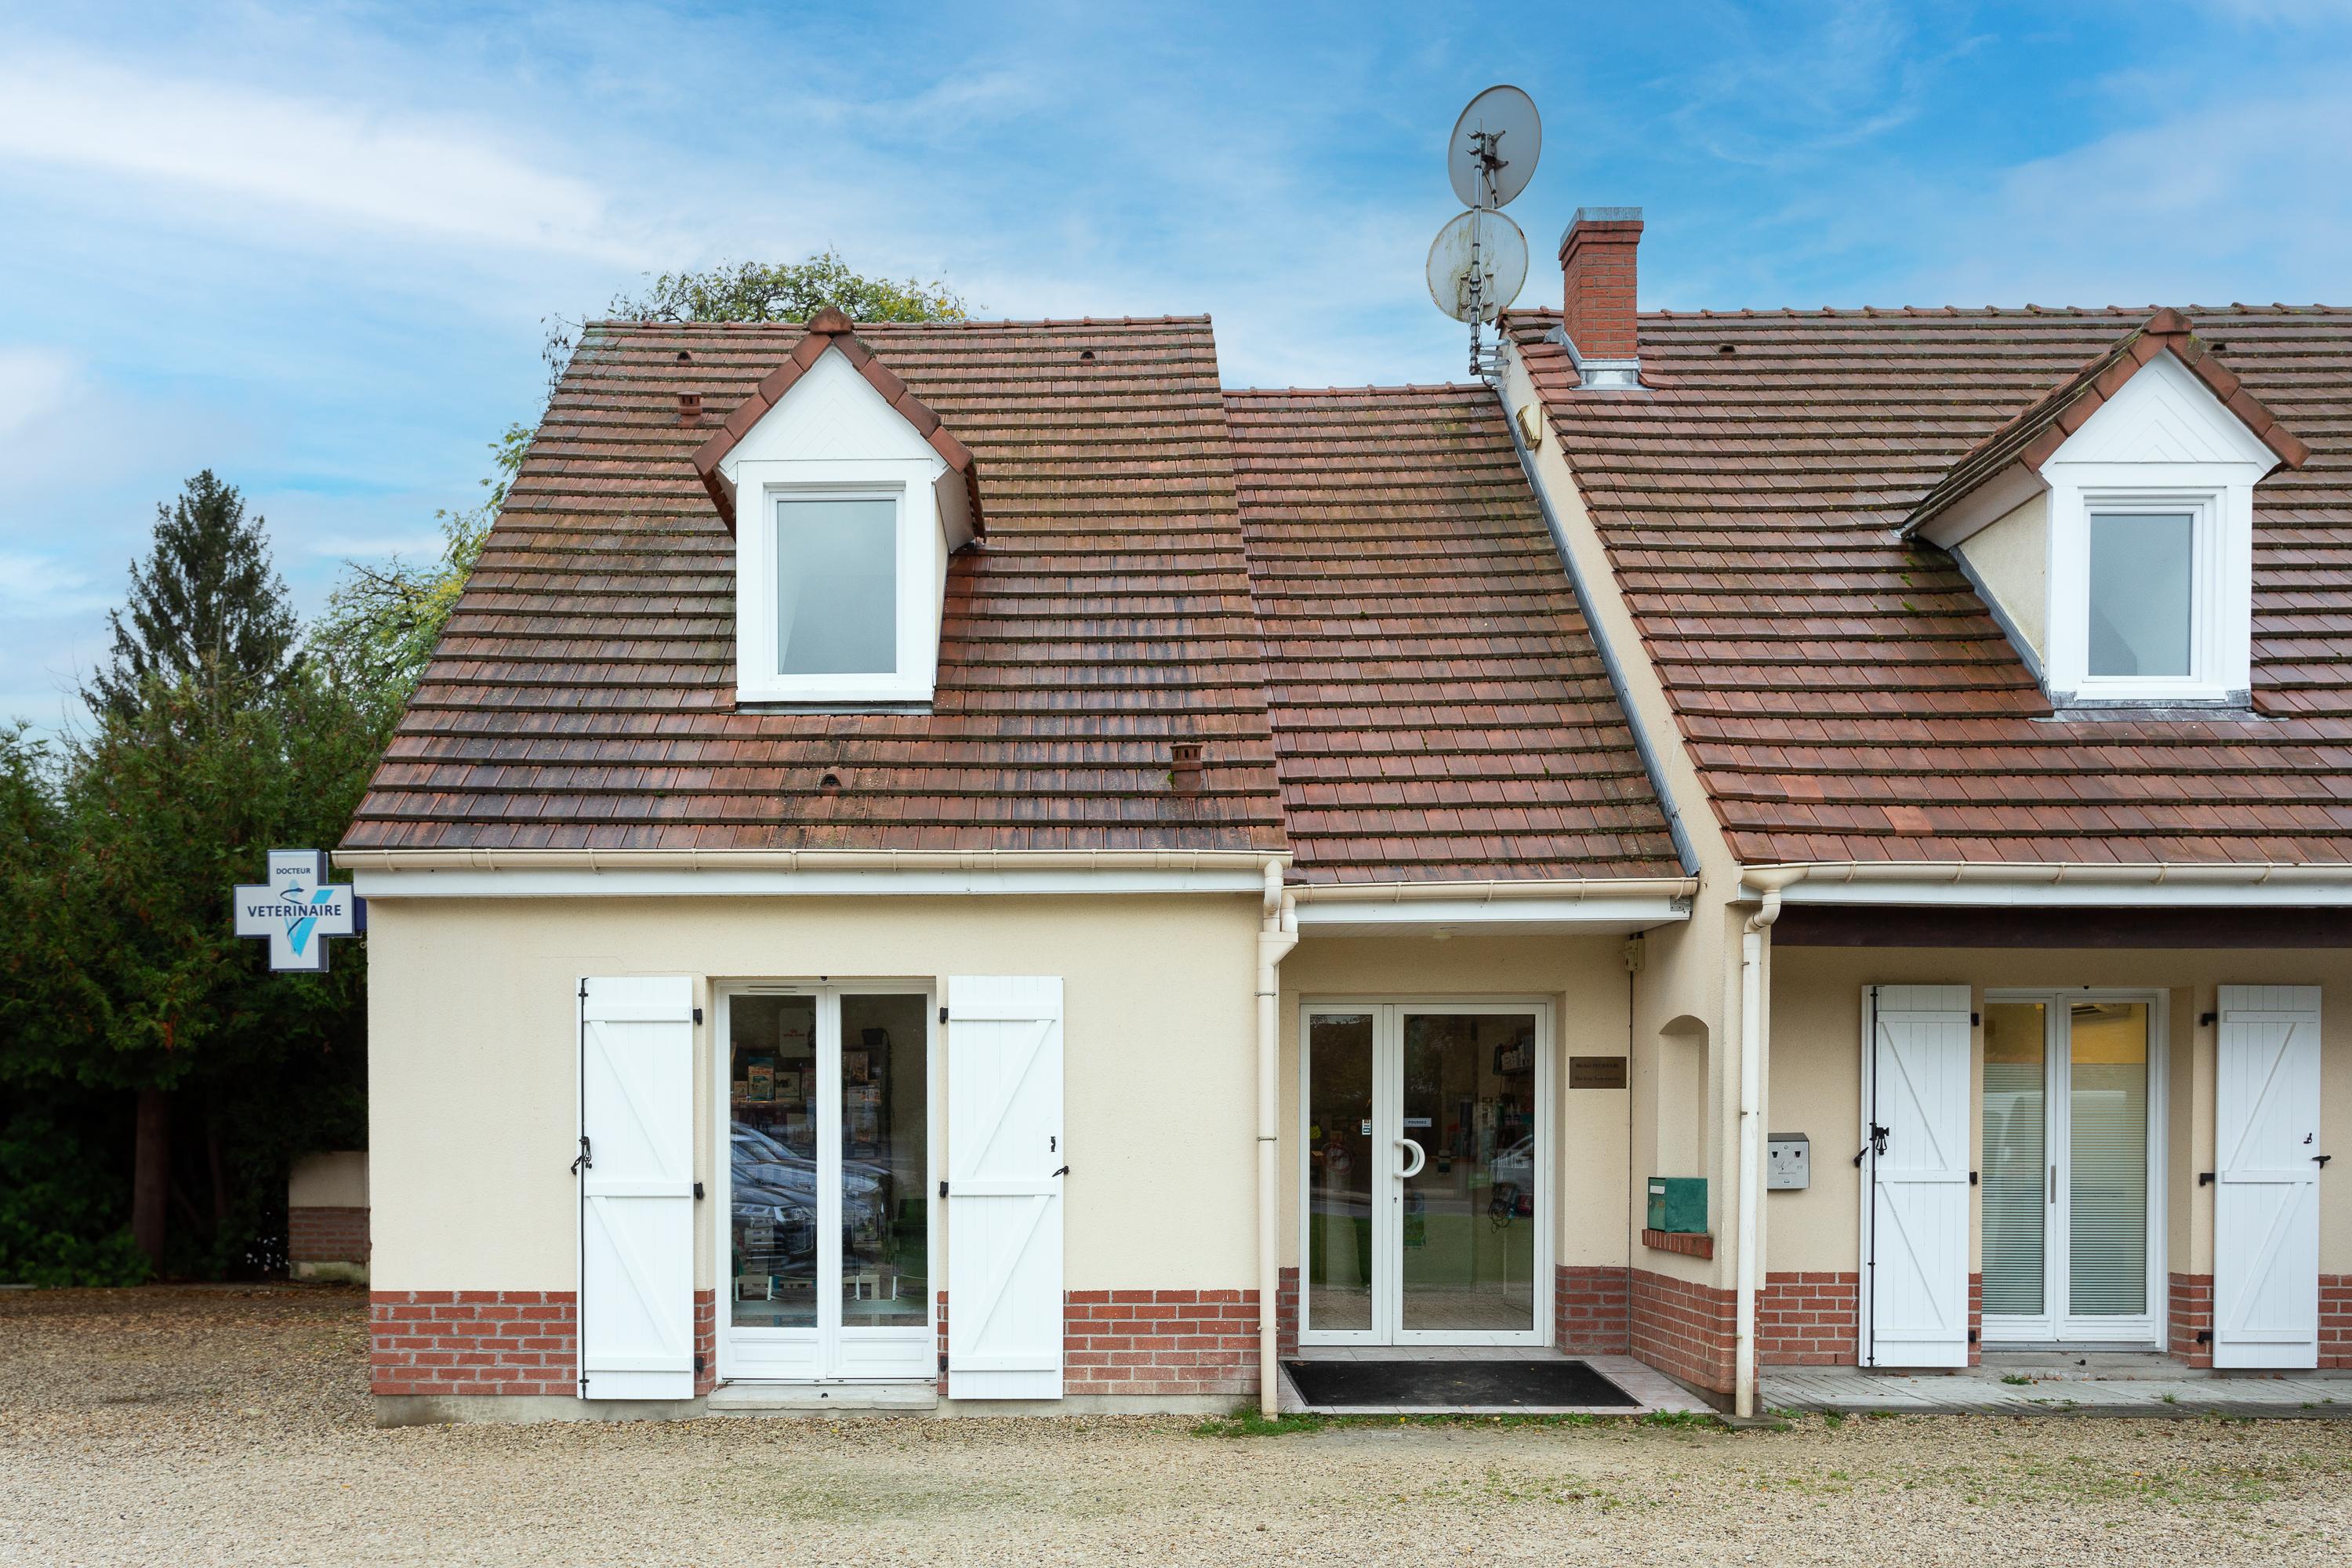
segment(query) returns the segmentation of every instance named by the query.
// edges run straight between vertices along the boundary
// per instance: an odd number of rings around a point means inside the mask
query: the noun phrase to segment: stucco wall
[[[375,899],[371,901],[371,1151],[378,1289],[572,1289],[575,1265],[576,980],[583,974],[687,973],[698,978],[697,1174],[712,1183],[713,981],[862,977],[943,981],[953,974],[1058,973],[1066,980],[1066,1124],[1071,1168],[1065,1215],[1068,1289],[1255,1288],[1255,897],[828,898]],[[712,1222],[698,1226],[697,1287],[714,1285]],[[940,1235],[933,1268],[943,1280],[946,1238]]]
[[[1807,1191],[1766,1194],[1766,1262],[1772,1272],[1852,1270],[1857,1268],[1860,1175],[1850,1162],[1860,1138],[1861,991],[1870,984],[1969,984],[1980,1011],[1985,988],[2085,986],[2149,988],[2168,994],[2165,1142],[2166,1263],[2169,1271],[2203,1274],[2212,1269],[2212,1189],[2198,1186],[2197,1173],[2213,1168],[2215,1029],[2199,1023],[2200,1015],[2218,1010],[2217,986],[2226,984],[2285,984],[2322,985],[2322,1142],[2352,1130],[2352,954],[2336,951],[2089,951],[1781,948],[1775,951],[1769,1098],[1771,1131],[1804,1131],[1812,1139],[1812,1186]],[[2321,1272],[2352,1272],[2352,1198],[2339,1163],[2321,1177]],[[1981,1105],[1981,1030],[1976,1037],[1971,1094]],[[1972,1136],[1981,1137],[1981,1113],[1972,1106]],[[1979,1267],[1979,1251],[1972,1239],[1971,1270]]]
[[[2037,658],[2047,658],[2048,497],[2038,492],[1956,546],[1955,553],[1961,557]]]

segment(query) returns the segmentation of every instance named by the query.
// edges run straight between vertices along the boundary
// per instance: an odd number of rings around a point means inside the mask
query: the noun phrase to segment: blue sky
[[[867,18],[850,6],[0,5],[0,713],[58,725],[162,501],[206,465],[247,490],[303,609],[317,607],[343,558],[432,548],[435,508],[471,503],[496,431],[539,410],[543,317],[593,313],[650,270],[728,258],[792,259],[832,245],[863,270],[943,279],[987,315],[1214,313],[1226,379],[1236,384],[1431,382],[1460,375],[1463,342],[1427,300],[1421,270],[1430,237],[1453,211],[1441,146],[1465,99],[1496,79],[1528,88],[1546,116],[1543,165],[1514,209],[1537,256],[1525,301],[1551,298],[1556,237],[1577,205],[1643,205],[1644,307],[2352,300],[2352,0],[2060,5],[1680,5],[1634,6],[927,5]]]

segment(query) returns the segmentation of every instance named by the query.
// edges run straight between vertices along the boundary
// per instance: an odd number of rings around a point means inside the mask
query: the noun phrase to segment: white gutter
[[[1759,1238],[1762,1185],[1765,1178],[1759,1122],[1769,1033],[1762,970],[1767,933],[1780,913],[1783,889],[1803,879],[1802,868],[1773,868],[1748,871],[1745,880],[1760,890],[1758,911],[1747,918],[1741,939],[1740,978],[1740,1068],[1738,1113],[1737,1244],[1735,1268],[1735,1415],[1744,1419],[1755,1416],[1757,1302],[1760,1278]]]
[[[1298,942],[1295,896],[1285,891],[1283,865],[1269,860],[1264,868],[1262,928],[1257,939],[1255,984],[1258,1112],[1257,1117],[1258,1323],[1261,1412],[1270,1418],[1278,1413],[1277,1351],[1278,1250],[1278,966]]]
[[[1301,904],[1360,904],[1399,903],[1446,900],[1485,902],[1533,900],[1669,899],[1694,897],[1699,882],[1696,877],[1639,879],[1536,879],[1381,883],[1307,883],[1292,889]]]
[[[1565,925],[1604,926],[1612,930],[1640,929],[1687,920],[1697,885],[1696,878],[1530,879],[1365,884],[1306,884],[1295,888],[1303,935],[1342,934],[1385,927],[1443,925]]]
[[[1840,863],[1747,868],[1742,873],[1744,898],[1759,898],[1767,877],[1794,873],[1784,897],[1790,903],[1998,907],[2057,907],[2106,905],[2147,907],[2352,905],[2352,864],[2271,863],[2013,864],[1973,862]]]
[[[362,897],[513,897],[1030,893],[1098,892],[1255,892],[1265,865],[1287,865],[1288,854],[1260,851],[1163,850],[868,850],[344,849],[333,854],[334,864],[352,871]]]

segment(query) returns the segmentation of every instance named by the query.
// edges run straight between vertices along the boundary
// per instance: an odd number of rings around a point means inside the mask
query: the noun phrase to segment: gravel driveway
[[[1369,1425],[1251,1438],[1197,1436],[1183,1419],[712,1419],[666,1425],[373,1428],[364,1393],[363,1296],[322,1287],[0,1294],[0,1563],[1295,1563],[1321,1564],[1486,1563],[2315,1563],[2352,1559],[2352,1422],[1905,1417],[1736,1434],[1709,1426]]]

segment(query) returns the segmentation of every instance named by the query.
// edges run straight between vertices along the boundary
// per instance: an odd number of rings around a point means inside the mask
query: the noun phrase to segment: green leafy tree
[[[310,651],[388,723],[396,717],[421,679],[444,628],[467,581],[533,437],[532,427],[515,423],[492,446],[496,472],[480,481],[488,494],[474,508],[436,511],[445,543],[437,558],[418,564],[394,556],[380,564],[349,560],[320,620],[310,628]]]
[[[608,309],[611,315],[630,320],[679,321],[804,321],[828,304],[838,308],[855,321],[963,321],[970,316],[966,300],[941,282],[868,278],[854,270],[830,248],[796,264],[719,263],[711,268],[654,275],[641,296],[617,295]]]
[[[273,846],[330,846],[339,838],[374,765],[382,736],[369,706],[319,669],[302,668],[275,689],[212,669],[143,684],[136,708],[104,712],[92,733],[70,743],[55,795],[62,835],[50,876],[58,883],[49,984],[64,1000],[54,1026],[18,1041],[6,1070],[70,1093],[132,1094],[136,1107],[131,1215],[133,1239],[154,1268],[215,1274],[252,1263],[255,1242],[272,1232],[287,1163],[299,1151],[362,1138],[364,962],[352,943],[327,976],[273,975],[263,945],[236,937],[226,911],[229,888],[257,879]]]
[[[257,514],[248,522],[241,493],[206,469],[188,480],[174,503],[160,506],[148,562],[131,563],[129,600],[123,609],[108,612],[114,640],[107,668],[95,672],[83,695],[90,709],[123,716],[139,706],[144,683],[158,677],[170,683],[191,678],[277,687],[289,677],[297,661],[298,626],[283,584],[271,569],[264,520]]]

